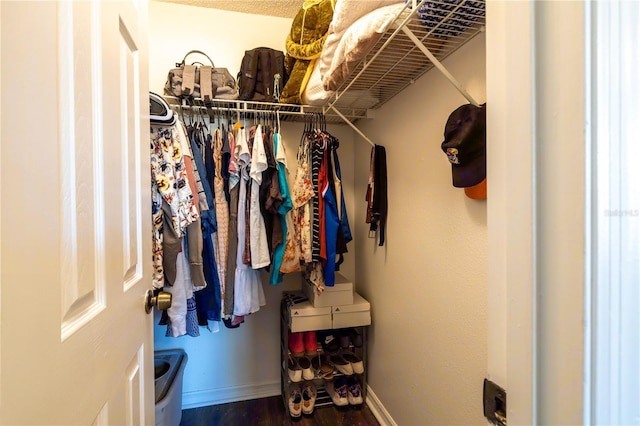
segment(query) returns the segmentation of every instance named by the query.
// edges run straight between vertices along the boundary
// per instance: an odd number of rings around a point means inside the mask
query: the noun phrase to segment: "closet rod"
[[[442,64],[416,36],[410,29],[403,25],[402,30],[427,57],[433,64],[450,82],[472,105],[479,106],[478,102],[474,100],[474,99]]]
[[[220,110],[230,111],[240,113],[274,113],[279,112],[281,116],[291,116],[304,117],[311,113],[321,113],[326,115],[327,109],[320,106],[314,106],[294,104],[275,103],[251,101],[236,100],[214,99],[206,105],[200,98],[195,100],[196,104],[194,105],[184,103],[180,98],[169,96],[162,96],[171,107],[186,109],[200,110],[203,108],[209,111]],[[352,119],[357,119],[364,118],[364,114],[360,113],[355,108],[352,115],[341,114],[337,116],[342,120],[350,123]]]

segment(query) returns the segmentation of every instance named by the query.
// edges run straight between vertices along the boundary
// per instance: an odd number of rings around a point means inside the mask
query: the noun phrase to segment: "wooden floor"
[[[349,426],[380,426],[367,405],[340,407],[331,406],[318,408],[310,416],[304,415],[298,419],[293,419],[287,415],[281,395],[265,398],[198,408],[183,410],[180,426],[250,426],[255,425],[264,426],[289,425],[302,426],[317,425],[336,426],[340,425]]]

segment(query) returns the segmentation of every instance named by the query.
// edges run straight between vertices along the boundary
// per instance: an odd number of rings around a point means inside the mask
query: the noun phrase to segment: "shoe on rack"
[[[336,406],[345,406],[349,404],[348,395],[348,389],[345,377],[337,377],[334,381],[330,381],[326,383],[325,388],[327,392]]]
[[[340,345],[341,349],[348,349],[351,343],[350,334],[350,329],[342,329],[337,332]]]
[[[345,352],[341,354],[342,358],[351,365],[353,372],[357,374],[361,374],[364,373],[364,365],[362,360],[355,354],[351,352]]]
[[[320,341],[322,347],[325,352],[331,354],[339,353],[338,352],[340,348],[339,341],[335,334],[332,332],[328,332],[324,331],[326,332],[319,333]]]
[[[315,372],[315,377],[326,380],[333,380],[333,368],[325,355],[319,354],[311,360],[312,367]]]
[[[350,328],[348,332],[349,332],[351,343],[355,346],[353,347],[359,348],[363,346],[363,343],[362,336],[359,331],[355,328]]]
[[[348,403],[351,405],[358,405],[363,403],[362,390],[360,385],[355,377],[350,377],[345,380],[347,380],[346,384],[348,391],[347,395]]]
[[[317,354],[318,347],[316,333],[315,331],[308,331],[304,333],[303,339],[305,354],[309,356],[313,356]]]
[[[301,391],[299,385],[295,385],[290,388],[290,394],[288,399],[288,403],[290,416],[296,418],[301,416],[302,410],[302,400],[303,400]]]
[[[314,371],[313,373],[311,361],[309,358],[305,357],[299,357],[301,358],[296,358],[299,366],[300,366],[302,373],[302,378],[305,380],[313,380],[315,376]]]
[[[304,352],[303,333],[301,332],[294,332],[289,334],[288,345],[289,349],[294,356],[303,356]]]
[[[296,358],[290,357],[289,356],[287,369],[290,380],[295,383],[302,381],[303,371]]]
[[[350,375],[354,374],[353,368],[350,362],[346,360],[340,355],[330,355],[329,360],[334,366],[337,371],[341,373],[346,375]]]
[[[302,413],[307,414],[312,414],[314,410],[317,395],[317,391],[315,386],[312,382],[307,382],[302,388]]]

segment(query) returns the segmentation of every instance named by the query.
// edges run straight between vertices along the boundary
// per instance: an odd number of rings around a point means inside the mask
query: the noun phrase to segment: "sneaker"
[[[304,356],[303,332],[295,332],[289,334],[289,340],[288,345],[289,349],[294,356]]]
[[[333,379],[333,368],[330,364],[326,356],[319,354],[311,360],[312,367],[315,372],[315,377],[320,379],[331,380]]]
[[[335,366],[336,370],[341,373],[347,375],[353,375],[354,371],[350,362],[346,360],[340,355],[331,355],[329,359],[331,363]]]
[[[340,345],[341,349],[347,349],[350,347],[351,343],[350,334],[349,329],[342,329],[337,332]]]
[[[312,369],[312,364],[310,359],[306,357],[300,357],[302,358],[297,358],[298,364],[300,367],[302,371],[302,378],[305,380],[313,380],[315,376],[315,375]]]
[[[364,373],[364,365],[362,360],[355,354],[351,352],[345,352],[341,355],[344,360],[350,364],[354,373],[359,374]]]
[[[363,346],[363,343],[362,336],[359,331],[355,328],[350,328],[349,331],[351,341],[355,347],[359,348]]]
[[[312,356],[316,355],[318,348],[317,340],[315,331],[306,331],[303,336],[305,355]]]
[[[288,362],[288,375],[290,380],[295,383],[301,381],[303,376],[303,370],[296,359],[296,358],[289,357]]]
[[[302,389],[302,412],[305,414],[312,414],[314,410],[317,393],[316,386],[315,388],[314,384],[309,382],[304,385]]]
[[[340,348],[339,341],[333,333],[325,332],[320,335],[320,342],[323,349],[326,353],[334,354],[338,352]]]
[[[348,389],[346,381],[343,377],[338,377],[335,381],[331,381],[327,382],[325,387],[327,392],[336,406],[345,406],[349,404],[348,395]]]
[[[299,386],[297,385],[291,387],[291,392],[289,396],[288,403],[290,416],[296,418],[301,416],[302,410],[302,394]]]
[[[351,405],[358,405],[363,403],[362,390],[360,385],[355,377],[349,377],[346,384],[348,391],[347,395],[348,403]]]

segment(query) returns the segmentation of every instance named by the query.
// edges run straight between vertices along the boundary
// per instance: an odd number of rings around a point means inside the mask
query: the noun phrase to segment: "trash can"
[[[176,426],[180,424],[182,413],[182,399],[183,377],[184,370],[188,358],[186,352],[181,349],[172,349],[168,350],[154,351],[155,402],[155,426]]]

